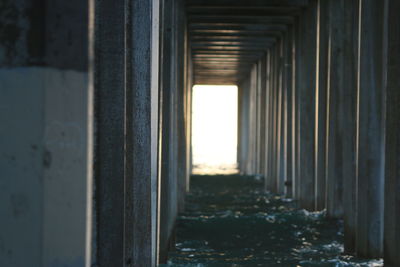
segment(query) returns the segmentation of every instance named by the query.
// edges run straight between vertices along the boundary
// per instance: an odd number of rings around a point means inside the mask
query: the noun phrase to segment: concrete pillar
[[[95,67],[95,95],[96,141],[95,154],[96,214],[97,238],[96,262],[98,266],[125,266],[124,246],[125,198],[123,193],[125,185],[125,70],[125,28],[120,26],[125,24],[125,1],[119,1],[101,1],[97,3],[96,8],[95,62],[97,63]]]
[[[285,183],[286,187],[285,194],[287,198],[292,198],[293,196],[294,165],[293,154],[294,156],[293,137],[294,128],[293,119],[293,100],[294,68],[293,59],[294,53],[293,49],[294,45],[294,35],[293,26],[290,26],[287,33],[286,38],[287,45],[285,51],[285,67],[286,77],[285,81],[286,93],[286,99],[285,104],[286,116],[285,120],[286,124],[286,179]]]
[[[244,107],[243,100],[243,91],[242,87],[239,83],[238,86],[238,127],[237,136],[238,140],[237,149],[237,160],[239,172],[242,173],[243,169],[243,157],[244,141],[243,137],[244,133],[244,122],[243,118],[244,116],[244,112],[243,105]]]
[[[159,248],[160,258],[160,263],[166,262],[168,250],[174,243],[175,220],[178,212],[177,186],[176,167],[177,162],[176,155],[176,142],[175,137],[176,125],[175,121],[176,111],[176,96],[177,92],[175,75],[176,75],[175,63],[176,59],[176,45],[175,34],[176,28],[175,19],[175,7],[176,0],[164,0],[162,10],[162,52],[161,56],[162,60],[161,81],[161,86],[160,90],[162,97],[160,108],[161,134],[160,132],[162,142],[160,147],[161,151],[161,167],[160,226]]]
[[[177,75],[177,127],[177,131],[178,153],[177,158],[178,168],[177,172],[178,176],[178,208],[179,212],[184,211],[185,196],[187,187],[187,161],[186,153],[187,145],[186,126],[187,120],[186,105],[187,89],[185,83],[185,61],[186,57],[185,50],[185,19],[182,5],[182,1],[178,1],[176,19],[177,17],[177,28],[176,32],[177,36],[177,55],[176,59],[177,63],[176,69]]]
[[[300,186],[299,199],[301,207],[308,210],[315,210],[315,132],[315,127],[316,113],[315,109],[316,93],[316,58],[317,8],[318,0],[311,0],[309,5],[304,12],[302,16],[301,27],[301,45],[299,48],[301,55],[301,62],[299,94],[300,99],[299,103],[300,117],[299,125],[300,141],[300,167]]]
[[[253,105],[252,110],[253,108],[253,120],[252,133],[254,152],[253,150],[252,157],[253,157],[252,164],[253,174],[259,174],[259,166],[260,136],[260,98],[259,75],[259,70],[260,62],[258,61],[254,66],[252,70],[251,77],[251,86],[253,101],[252,100]]]
[[[384,115],[385,67],[386,50],[384,44],[384,28],[385,1],[362,0],[360,10],[361,10],[360,17],[359,65],[358,106],[358,157],[357,208],[356,252],[359,256],[366,257],[378,257],[382,256],[383,219],[383,198],[384,176]]]
[[[317,51],[316,96],[316,125],[315,130],[316,140],[315,155],[316,159],[315,178],[315,210],[322,210],[326,208],[326,157],[327,113],[327,83],[328,61],[328,50],[329,26],[328,22],[329,12],[328,8],[329,1],[319,0],[318,3],[317,17],[318,22],[317,29]]]
[[[263,56],[260,61],[259,72],[259,79],[260,93],[259,97],[260,109],[260,147],[259,156],[260,164],[259,168],[258,173],[265,176],[266,164],[266,152],[267,148],[266,143],[266,113],[267,107],[266,103],[267,99],[266,93],[266,56]]]
[[[271,158],[270,162],[271,166],[270,177],[270,182],[268,188],[272,193],[277,193],[277,134],[277,91],[278,93],[277,86],[277,51],[276,46],[271,49],[271,97],[271,124],[270,128],[271,136]]]
[[[296,18],[294,26],[294,42],[293,49],[294,53],[293,60],[293,85],[292,100],[293,116],[292,120],[293,126],[293,133],[292,137],[293,143],[293,177],[292,181],[293,191],[293,198],[298,200],[300,196],[300,145],[300,136],[299,125],[300,117],[299,106],[300,76],[301,72],[300,63],[301,58],[300,55],[300,46],[301,42],[300,35],[300,18]]]
[[[2,53],[0,61],[0,147],[0,186],[2,190],[0,197],[0,247],[0,266],[9,267],[42,266],[88,266],[92,264],[91,254],[92,250],[92,174],[93,158],[92,154],[93,142],[93,71],[92,45],[94,16],[93,1],[36,1],[22,0],[2,2],[1,9],[2,14],[12,14],[2,26],[12,31],[3,30],[0,34],[0,49]]]
[[[250,141],[249,159],[248,166],[250,174],[257,174],[258,160],[258,130],[259,126],[258,121],[258,99],[259,101],[258,95],[257,76],[257,72],[258,64],[254,64],[252,68],[250,75],[250,115],[249,113],[250,119],[250,136],[249,143]]]
[[[184,73],[184,106],[185,134],[185,138],[186,138],[185,142],[186,146],[185,148],[186,156],[185,154],[186,170],[186,178],[185,187],[186,185],[185,191],[188,192],[190,187],[191,163],[191,135],[192,115],[191,117],[192,111],[192,89],[193,85],[192,78],[192,74],[191,57],[190,48],[188,44],[188,32],[186,22],[184,28],[184,65],[183,69]]]
[[[272,139],[271,118],[272,109],[271,105],[272,101],[271,102],[272,96],[272,86],[271,82],[272,78],[272,53],[270,48],[267,53],[266,64],[266,128],[265,133],[266,137],[266,150],[265,155],[266,153],[265,183],[265,189],[270,191],[271,185],[271,170],[272,166],[271,165],[272,155],[271,150],[272,152],[272,142],[271,144]]]
[[[356,161],[355,146],[356,138],[356,129],[357,67],[357,51],[358,5],[357,1],[340,1],[331,1],[329,6],[330,18],[329,45],[330,49],[329,62],[329,80],[328,89],[329,95],[328,140],[327,144],[328,154],[327,172],[328,188],[327,210],[328,216],[335,218],[344,218],[345,246],[346,252],[350,253],[354,252],[355,233],[356,195]]]
[[[354,112],[352,112],[352,99],[345,99],[347,92],[354,90],[351,86],[347,86],[344,75],[346,61],[344,53],[346,38],[345,28],[344,7],[344,1],[340,0],[338,1],[330,1],[329,10],[330,23],[329,32],[329,56],[328,103],[328,127],[327,132],[328,136],[327,145],[327,170],[326,174],[327,182],[327,213],[329,217],[336,218],[341,218],[343,215],[343,182],[344,178],[354,179],[354,172],[351,171],[345,174],[343,166],[347,164],[351,164],[354,160],[343,153],[348,145],[353,148],[352,137],[350,133],[346,133],[346,126],[350,126],[351,130],[353,125],[347,125],[343,122],[348,119]]]
[[[126,65],[126,164],[125,201],[126,208],[124,233],[126,237],[124,250],[125,256],[125,266],[156,266],[155,255],[156,244],[155,235],[156,227],[152,218],[155,214],[154,194],[157,194],[157,173],[155,167],[157,163],[157,147],[158,139],[157,134],[158,92],[158,71],[157,56],[153,58],[152,50],[157,45],[158,33],[157,23],[152,16],[158,13],[158,2],[149,0],[127,1],[126,10],[127,14],[126,29]]]
[[[245,174],[250,174],[248,167],[250,144],[250,115],[250,86],[249,88],[250,81],[247,77],[239,86],[239,90],[240,112],[240,167],[241,172]]]
[[[384,258],[385,266],[393,267],[400,266],[400,190],[400,162],[399,158],[400,152],[399,120],[400,116],[400,111],[399,107],[400,99],[400,81],[399,77],[400,65],[400,23],[398,15],[400,8],[400,1],[388,0],[388,14],[387,18],[388,28],[388,53],[387,57],[388,61],[387,77],[386,116],[386,148],[385,157],[386,161],[385,168],[385,205],[384,246]]]
[[[285,99],[285,92],[284,83],[285,77],[284,68],[285,70],[284,61],[284,38],[283,35],[278,45],[278,86],[277,88],[278,92],[277,121],[277,186],[277,192],[282,195],[285,191],[286,170],[285,167],[285,129],[284,125],[285,123],[284,119],[285,113],[285,107],[284,103]]]
[[[356,198],[357,186],[357,164],[356,160],[357,156],[356,148],[357,130],[357,93],[357,89],[358,59],[359,54],[358,49],[359,37],[358,33],[359,25],[359,0],[344,1],[345,7],[345,33],[346,33],[344,46],[345,64],[344,81],[346,82],[345,86],[349,88],[344,97],[348,100],[344,102],[347,115],[342,127],[346,128],[346,134],[353,137],[351,139],[347,138],[348,144],[344,149],[348,159],[343,166],[345,175],[343,179],[343,194],[344,212],[343,216],[344,224],[344,249],[346,253],[354,253],[355,249],[355,243],[357,202]]]

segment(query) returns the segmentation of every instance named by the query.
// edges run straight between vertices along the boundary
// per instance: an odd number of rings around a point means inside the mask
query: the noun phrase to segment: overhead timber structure
[[[196,84],[235,85],[239,87],[238,169],[242,174],[264,176],[266,190],[295,199],[300,207],[313,212],[326,209],[328,217],[344,220],[345,253],[367,258],[384,258],[385,266],[400,267],[400,2],[395,0],[48,0],[3,0],[0,8],[0,267],[154,266],[166,262],[168,250],[173,246],[176,217],[184,208],[185,193],[190,189],[191,157],[191,120],[192,86]]]

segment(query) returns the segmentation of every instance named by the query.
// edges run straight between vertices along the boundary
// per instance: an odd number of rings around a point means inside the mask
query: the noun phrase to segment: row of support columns
[[[400,10],[396,1],[352,0],[311,0],[308,5],[269,50],[255,65],[246,79],[240,85],[239,105],[241,126],[239,148],[239,165],[243,173],[264,175],[267,190],[295,198],[299,206],[310,211],[327,210],[327,217],[344,219],[345,251],[363,257],[385,257],[386,266],[400,266],[399,249],[399,171],[399,115],[397,106],[399,102],[399,17],[394,14]]]
[[[0,19],[6,30],[0,32],[0,190],[0,266],[8,267],[87,266],[156,266],[165,260],[169,246],[173,241],[175,222],[178,211],[183,209],[190,171],[190,133],[192,70],[187,39],[184,7],[182,0],[134,0],[43,1],[22,0],[4,2],[0,8]]]

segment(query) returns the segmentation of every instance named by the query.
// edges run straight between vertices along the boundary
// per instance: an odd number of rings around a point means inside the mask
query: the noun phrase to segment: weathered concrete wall
[[[388,3],[388,15],[386,18],[388,25],[388,66],[387,72],[386,121],[386,151],[385,156],[386,160],[385,169],[385,197],[384,254],[384,258],[385,266],[393,267],[400,266],[400,197],[400,137],[399,132],[400,104],[400,61],[400,21],[398,15],[400,8],[400,2],[391,0]]]
[[[365,257],[382,257],[383,219],[384,155],[384,132],[385,126],[384,119],[385,101],[384,97],[385,87],[385,63],[386,57],[384,17],[385,13],[385,1],[361,0],[360,36],[359,47],[360,51],[359,66],[358,103],[358,131],[357,158],[358,162],[357,171],[358,178],[357,187],[357,218],[356,241],[356,254]]]
[[[245,174],[249,174],[251,173],[248,168],[248,164],[249,159],[248,157],[250,149],[250,123],[250,79],[246,79],[246,80],[242,82],[239,86],[239,117],[240,115],[239,128],[240,132],[239,139],[240,137],[239,146],[240,148],[238,153],[239,157],[239,169]]]
[[[1,111],[0,120],[2,125],[0,129],[1,135],[0,144],[1,148],[0,173],[0,187],[3,193],[1,194],[0,215],[2,219],[0,223],[1,228],[0,235],[0,265],[8,267],[15,266],[42,266],[43,230],[42,226],[43,208],[43,181],[45,150],[43,141],[45,120],[43,111],[45,90],[42,79],[43,70],[39,68],[13,68],[7,70],[3,68],[0,72],[0,103]],[[30,95],[27,94],[28,88],[34,89]],[[30,133],[28,137],[25,133]]]
[[[78,3],[74,1],[63,3],[56,1],[49,2],[44,10],[44,1],[40,3],[28,1],[8,1],[1,7],[3,26],[8,30],[2,31],[0,39],[0,64],[1,124],[2,134],[5,138],[1,138],[2,156],[0,161],[2,191],[0,233],[1,247],[0,266],[82,266],[90,264],[91,244],[91,220],[92,112],[93,87],[88,64],[90,57],[88,53],[90,45],[88,41],[91,34],[89,24],[89,2]],[[68,37],[66,42],[56,43],[64,37]],[[71,59],[71,55],[79,55],[79,58]],[[49,23],[45,28],[44,19]]]
[[[125,202],[124,192],[125,184],[125,115],[126,111],[125,102],[125,28],[119,26],[125,22],[125,0],[118,1],[98,1],[96,6],[95,57],[96,64],[95,69],[95,107],[96,129],[95,164],[96,227],[96,240],[95,263],[99,266],[109,266],[113,264],[123,267],[124,261],[124,238]],[[117,194],[114,192],[122,192]]]
[[[315,210],[322,210],[326,208],[326,172],[327,122],[327,111],[329,106],[327,102],[328,54],[329,44],[328,46],[329,30],[329,1],[319,0],[317,8],[317,52],[316,57],[317,63],[316,72],[316,118],[315,133],[316,137],[315,152],[316,161],[315,172]]]
[[[299,104],[300,114],[299,129],[300,139],[299,150],[300,156],[299,175],[300,188],[299,197],[300,206],[308,210],[315,210],[315,168],[316,164],[315,159],[315,147],[316,143],[315,132],[315,126],[316,112],[315,108],[316,94],[316,55],[317,13],[317,7],[318,1],[312,0],[303,14],[301,24],[301,42],[298,50],[301,57],[299,81]]]
[[[191,108],[191,89],[192,81],[190,74],[186,73],[184,68],[186,59],[184,43],[185,37],[185,19],[183,11],[183,2],[179,0],[166,0],[161,2],[162,8],[161,35],[162,45],[160,66],[162,66],[160,77],[160,109],[160,151],[161,169],[160,221],[159,244],[160,262],[165,262],[169,248],[174,245],[175,232],[175,222],[179,210],[183,210],[184,206],[184,196],[188,187],[189,181],[188,177],[189,173],[187,162],[190,162],[190,147],[186,134],[191,132],[189,128]],[[186,66],[192,64],[187,61]],[[189,80],[185,85],[185,79]]]

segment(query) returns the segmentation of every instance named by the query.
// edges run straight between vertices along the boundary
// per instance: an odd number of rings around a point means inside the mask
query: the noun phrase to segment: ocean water
[[[343,229],[341,221],[326,218],[324,211],[318,212],[309,212],[297,208],[295,201],[264,192],[262,182],[255,177],[234,175],[198,175],[191,178],[191,191],[186,200],[186,211],[179,216],[177,223],[177,235],[175,249],[169,253],[168,263],[162,266],[293,266],[334,266],[338,267],[345,266],[383,266],[382,260],[362,260],[349,255],[343,255]]]

